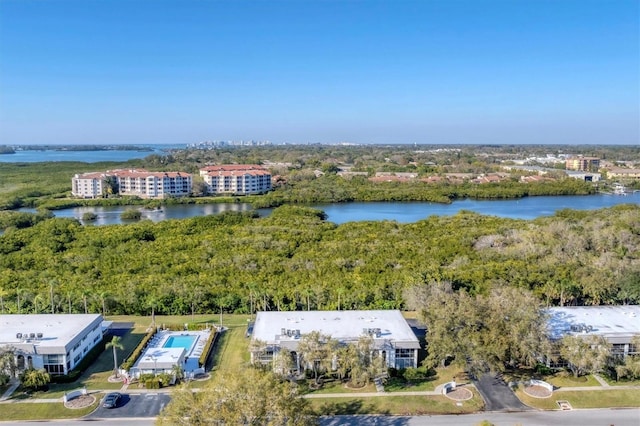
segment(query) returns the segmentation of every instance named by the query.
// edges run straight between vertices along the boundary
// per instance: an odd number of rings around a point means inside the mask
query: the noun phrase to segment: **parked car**
[[[114,392],[106,395],[103,401],[103,407],[108,408],[114,408],[117,406],[118,402],[121,398],[121,394],[116,392]]]

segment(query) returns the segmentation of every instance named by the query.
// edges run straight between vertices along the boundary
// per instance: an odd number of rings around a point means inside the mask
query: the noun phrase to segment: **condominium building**
[[[88,198],[97,198],[103,196],[108,187],[105,183],[108,178],[114,178],[117,187],[116,191],[121,195],[137,196],[143,198],[161,198],[185,196],[190,195],[192,188],[192,175],[184,172],[152,172],[142,169],[119,169],[111,171],[77,174],[72,178],[72,194],[77,197]]]
[[[53,375],[66,374],[78,365],[88,352],[102,340],[103,336],[102,326],[103,318],[100,314],[13,314],[9,315],[0,315],[0,348],[8,349],[14,351],[17,366],[19,371],[29,368],[42,369]]]
[[[200,174],[207,185],[209,193],[214,194],[234,194],[241,195],[265,193],[272,189],[271,180],[271,173],[265,168],[259,165],[218,165],[216,166],[208,166],[200,169]]]
[[[122,195],[131,195],[138,196],[142,198],[161,198],[187,196],[191,193],[192,187],[192,178],[191,174],[180,172],[150,172],[138,170],[131,170],[118,172],[116,176],[118,180],[119,193]]]
[[[417,367],[418,361],[419,340],[399,310],[352,310],[348,311],[306,311],[284,312],[258,312],[251,336],[254,341],[264,342],[267,346],[266,354],[251,353],[252,363],[269,363],[275,353],[284,349],[290,352],[296,364],[297,369],[301,369],[301,360],[297,352],[302,335],[317,331],[336,340],[341,344],[348,344],[357,342],[361,336],[371,336],[373,340],[373,356],[383,357],[387,366],[395,368]]]
[[[96,172],[94,173],[76,174],[72,179],[72,195],[81,198],[98,198],[104,194],[104,187],[103,183],[108,176],[106,173]]]
[[[594,335],[604,337],[612,347],[612,354],[622,356],[640,353],[640,347],[634,347],[633,338],[640,336],[640,305],[622,305],[606,306],[575,306],[555,307],[547,309],[548,318],[549,335],[552,340],[558,340],[567,335],[583,336],[584,337]]]
[[[566,159],[565,163],[565,167],[567,170],[588,171],[597,171],[600,165],[600,159],[595,157],[590,157],[579,156],[575,157],[571,157]]]

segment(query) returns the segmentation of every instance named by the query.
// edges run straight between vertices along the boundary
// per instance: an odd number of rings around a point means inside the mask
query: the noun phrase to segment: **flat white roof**
[[[141,369],[152,369],[156,368],[163,369],[170,369],[175,365],[184,361],[184,356],[187,351],[183,348],[150,348],[141,356],[136,366]]]
[[[372,330],[374,340],[380,339],[398,342],[407,342],[419,348],[418,340],[399,310],[350,310],[348,311],[303,311],[281,312],[258,312],[253,329],[252,338],[272,344],[288,341],[296,340],[295,331],[299,330],[300,335],[308,334],[314,330],[326,334],[339,341],[354,341],[364,334],[365,330]],[[286,330],[294,331],[291,336],[287,336]],[[379,329],[379,336],[375,336],[375,329]],[[281,334],[285,328],[285,335]]]
[[[0,315],[0,345],[7,345],[20,344],[25,342],[25,335],[42,333],[42,338],[29,339],[29,342],[36,344],[41,347],[63,347],[84,331],[97,320],[102,320],[101,314],[11,314],[9,315]],[[23,338],[18,338],[18,333],[22,334]]]
[[[568,334],[595,334],[607,337],[623,337],[640,335],[640,305],[624,305],[622,306],[579,306],[557,307],[546,309],[550,316],[548,321],[550,334],[554,340]]]

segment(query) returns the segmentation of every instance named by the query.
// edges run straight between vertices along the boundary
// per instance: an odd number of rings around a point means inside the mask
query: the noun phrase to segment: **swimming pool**
[[[194,343],[198,337],[194,335],[173,335],[169,336],[163,345],[164,348],[184,348],[189,353]]]

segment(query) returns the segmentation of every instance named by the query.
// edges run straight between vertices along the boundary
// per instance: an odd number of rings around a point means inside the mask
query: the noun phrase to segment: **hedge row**
[[[206,362],[216,338],[218,333],[216,330],[213,330],[209,336],[208,340],[207,341],[199,358],[199,366],[202,367],[206,365]]]
[[[122,363],[121,368],[128,371],[135,363],[137,359],[138,359],[149,342],[157,332],[157,327],[153,327],[145,336],[131,354],[126,360]]]

